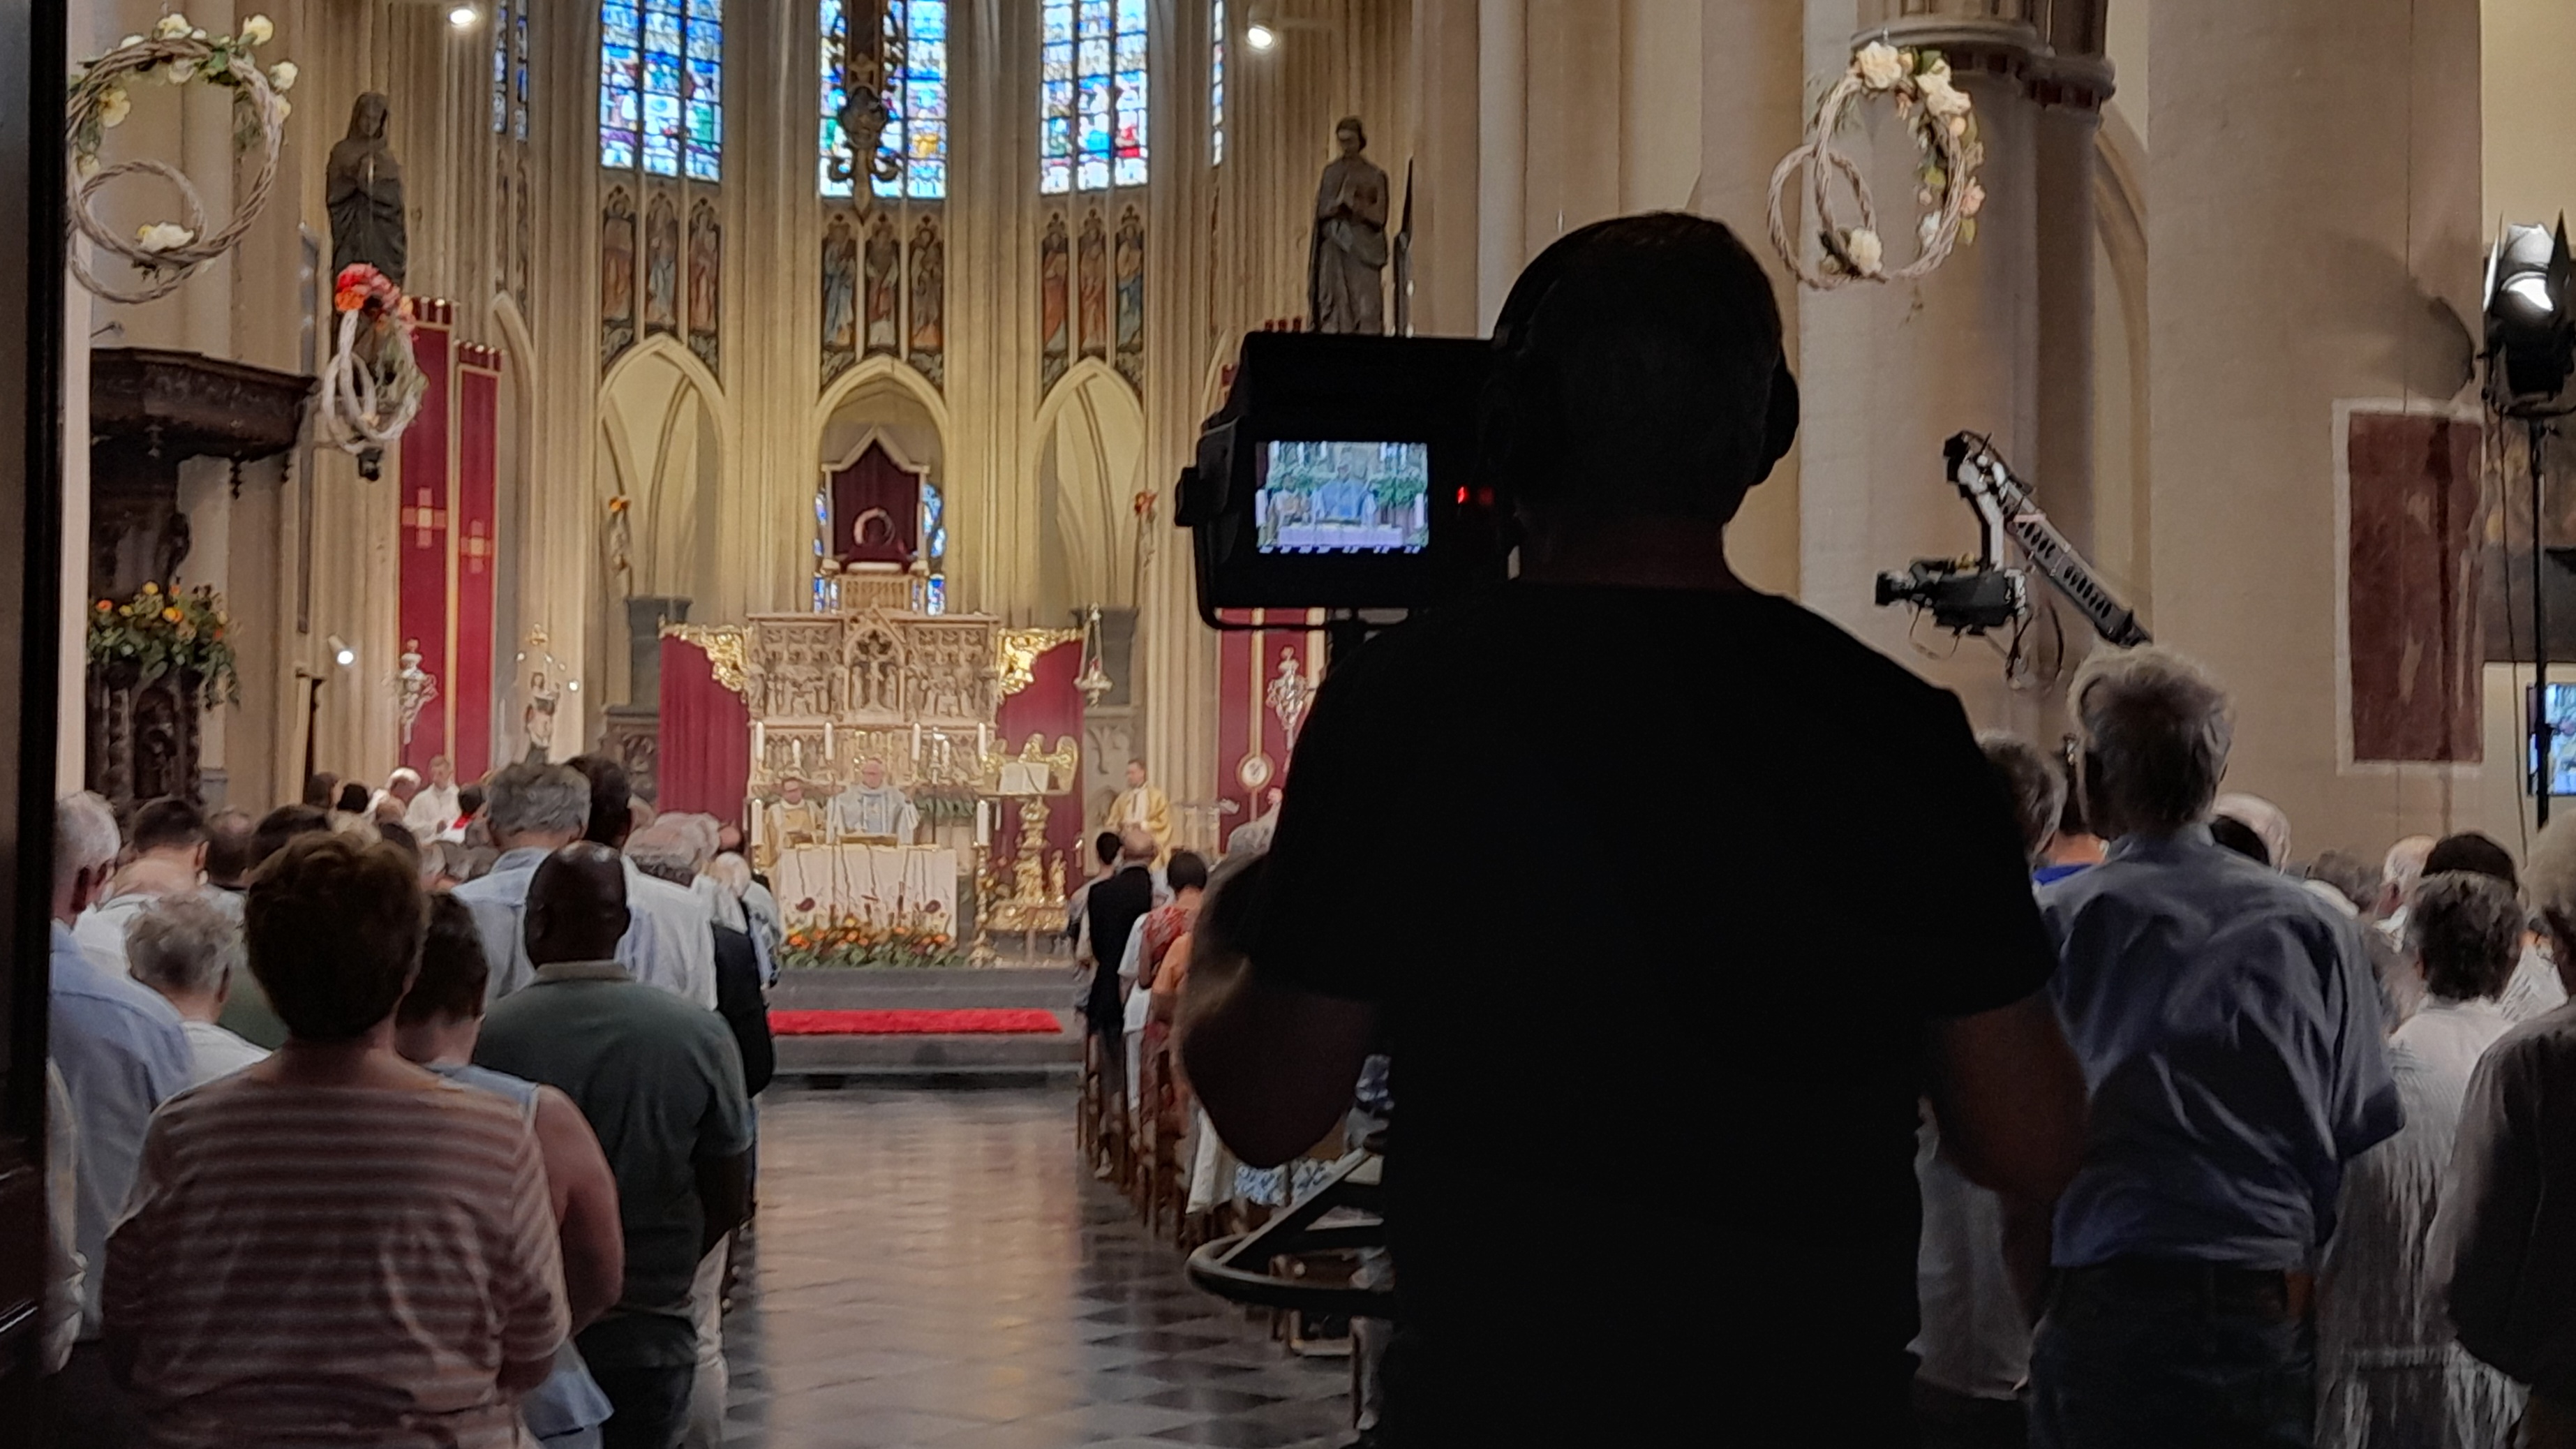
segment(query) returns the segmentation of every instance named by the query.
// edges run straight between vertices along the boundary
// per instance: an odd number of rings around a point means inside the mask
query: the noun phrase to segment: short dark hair
[[[486,801],[486,794],[481,784],[468,784],[458,789],[457,814],[459,818],[468,817],[480,812]]]
[[[1663,212],[1610,219],[1571,232],[1544,250],[1520,275],[1493,330],[1497,359],[1482,402],[1482,444],[1492,470],[1534,514],[1692,518],[1725,523],[1785,450],[1797,418],[1796,387],[1785,366],[1782,319],[1770,276],[1742,241],[1722,223],[1681,213]]]
[[[137,808],[132,819],[129,844],[136,853],[172,847],[192,847],[209,839],[204,813],[194,802],[181,797],[165,796],[148,801]]]
[[[2436,995],[2458,1000],[2491,998],[2503,990],[2520,960],[2525,924],[2517,893],[2493,875],[2475,871],[2452,871],[2427,875],[2411,898],[2406,930],[2407,944],[2423,966],[2427,988]]]
[[[333,808],[346,813],[364,814],[368,809],[372,791],[363,783],[353,781],[342,785]]]
[[[401,850],[417,863],[421,855],[421,844],[416,835],[403,823],[396,821],[378,821],[377,826],[379,837],[385,842]]]
[[[1174,852],[1166,866],[1166,883],[1173,892],[1194,888],[1203,890],[1208,883],[1209,867],[1203,858],[1194,852],[1183,850]]]
[[[2025,854],[2034,861],[2040,858],[2053,834],[2062,808],[2063,782],[2044,753],[2026,739],[2006,731],[1981,731],[1976,740],[1997,781],[2005,793]]]
[[[255,873],[245,900],[245,932],[250,968],[294,1038],[319,1042],[347,1041],[362,1035],[395,1012],[417,967],[425,924],[425,899],[413,860],[392,846],[328,832],[297,837]]]
[[[338,776],[330,772],[317,772],[307,776],[300,803],[314,808],[327,810],[331,806],[338,784]]]
[[[1121,835],[1115,831],[1102,831],[1094,838],[1094,850],[1099,863],[1105,865],[1116,861],[1121,851]]]
[[[2519,890],[2518,870],[2510,852],[2493,838],[2477,832],[2462,832],[2445,837],[2436,843],[2427,855],[2423,871],[2424,877],[2453,872],[2471,872],[2500,881],[2513,890]]]
[[[2263,866],[2272,866],[2268,848],[2258,834],[2249,826],[2233,816],[2214,816],[2210,822],[2211,834],[2216,843]]]
[[[591,786],[591,809],[584,839],[616,848],[632,829],[632,806],[634,795],[627,771],[621,763],[605,755],[593,753],[576,756],[566,764],[587,779]]]
[[[248,813],[235,809],[227,809],[209,817],[206,824],[208,847],[205,869],[211,882],[226,885],[238,885],[260,859],[255,852],[255,825]]]
[[[308,804],[279,806],[260,819],[252,835],[250,868],[254,869],[276,855],[291,839],[305,834],[326,832],[331,829],[330,818],[324,809]]]
[[[440,892],[428,896],[428,918],[418,972],[396,1011],[398,1024],[414,1025],[442,1018],[468,1019],[482,1016],[489,977],[488,959],[470,907],[452,894]]]

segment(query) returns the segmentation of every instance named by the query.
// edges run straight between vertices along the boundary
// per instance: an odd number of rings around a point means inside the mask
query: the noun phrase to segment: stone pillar
[[[2452,829],[2475,796],[2475,774],[2448,765],[2354,766],[2341,761],[2344,642],[2339,625],[2337,402],[2368,399],[2437,407],[2465,400],[2481,274],[2480,10],[2476,0],[2158,0],[2150,19],[2155,69],[2149,258],[2155,629],[2161,642],[2201,658],[2233,692],[2238,717],[2229,785],[2275,799],[2294,820],[2299,855],[2328,845],[2374,851],[2403,833]],[[2512,840],[2512,822],[2476,822]],[[2491,755],[2486,771],[2518,768]]]
[[[1476,0],[1415,0],[1413,49],[1416,123],[1412,320],[1416,334],[1463,336],[1478,332],[1479,155],[1480,103],[1479,66],[1479,7]]]
[[[1875,607],[1875,576],[1919,557],[1971,555],[1978,541],[1974,518],[1943,477],[1942,442],[1961,429],[1985,433],[2018,469],[2032,469],[2040,433],[2038,110],[2025,84],[2042,39],[2027,21],[1990,14],[1893,16],[1908,0],[1865,0],[1858,14],[1860,39],[1942,49],[1974,103],[1986,151],[1983,182],[1988,195],[1976,238],[1920,284],[1858,285],[1802,297],[1799,308],[1806,396],[1799,478],[1801,598],[1860,638],[1960,694],[1976,724],[2053,734],[2054,711],[2005,687],[2002,659],[1977,641],[1958,642],[1906,610]],[[1916,163],[1911,137],[1885,112],[1847,142],[1873,179],[1891,261],[1912,256],[1913,196],[1900,188]],[[1810,73],[1838,72],[1857,42],[1811,33]],[[1959,10],[1992,11],[1992,4],[1961,4]]]
[[[1793,368],[1800,367],[1800,290],[1783,272],[1765,239],[1768,177],[1781,158],[1797,145],[1802,133],[1806,74],[1799,8],[1760,0],[1702,0],[1700,174],[1691,210],[1729,224],[1764,263],[1775,279]],[[1793,594],[1800,590],[1800,453],[1794,450],[1748,498],[1728,532],[1727,555],[1738,573],[1757,588]]]
[[[1487,336],[1525,259],[1523,223],[1527,165],[1527,40],[1525,0],[1483,0],[1479,7],[1477,192],[1478,240],[1478,334]]]

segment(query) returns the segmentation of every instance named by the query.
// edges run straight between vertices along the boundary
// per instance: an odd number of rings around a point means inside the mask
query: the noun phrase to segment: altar
[[[779,850],[769,868],[772,891],[792,928],[853,917],[877,925],[932,924],[952,929],[958,918],[959,855],[946,847],[857,844],[795,845]]]
[[[959,941],[970,923],[1062,916],[1067,863],[1024,827],[1047,820],[1047,797],[1070,797],[1080,780],[1080,750],[1073,736],[1003,739],[1002,702],[1028,685],[1037,656],[1080,637],[1077,630],[1010,630],[988,615],[945,613],[918,571],[825,565],[811,612],[753,615],[740,626],[669,625],[664,632],[703,649],[720,685],[738,697],[751,735],[742,805],[754,865],[765,872],[790,927],[857,923]]]

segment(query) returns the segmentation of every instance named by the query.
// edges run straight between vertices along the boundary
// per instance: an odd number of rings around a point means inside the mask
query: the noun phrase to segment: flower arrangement
[[[957,964],[962,958],[950,933],[944,928],[927,924],[889,925],[867,921],[853,914],[789,931],[780,954],[780,964],[787,968],[936,967]]]
[[[205,707],[239,702],[240,690],[234,650],[226,637],[230,623],[222,597],[206,586],[184,593],[148,581],[133,598],[121,604],[102,597],[92,607],[87,634],[87,656],[95,666],[133,665],[139,670],[139,682],[148,684],[174,671],[198,676]]]
[[[1986,195],[1977,174],[1985,156],[1970,96],[1958,86],[1947,61],[1937,49],[1899,48],[1881,40],[1862,47],[1818,103],[1801,146],[1781,161],[1770,182],[1770,230],[1775,249],[1803,285],[1825,291],[1857,281],[1915,281],[1935,270],[1959,244],[1973,244]],[[1861,101],[1887,97],[1917,146],[1918,255],[1912,262],[1890,269],[1870,190],[1857,164],[1834,148],[1833,137],[1850,124]],[[1812,184],[1810,209],[1822,255],[1812,268],[1793,237],[1785,203],[1788,181],[1803,168]],[[1847,185],[1859,215],[1846,226],[1833,210],[1832,179],[1839,174]]]
[[[174,291],[203,265],[236,247],[262,208],[273,185],[290,103],[284,98],[299,74],[291,60],[261,68],[254,52],[273,37],[274,27],[265,16],[253,15],[231,36],[213,36],[176,12],[162,16],[149,35],[131,35],[71,72],[65,127],[72,172],[69,227],[106,253],[126,260],[142,274],[142,285],[130,289],[111,286],[96,278],[77,247],[69,260],[85,287],[103,299],[131,303],[150,301]],[[202,202],[184,172],[150,157],[103,166],[99,155],[107,132],[121,125],[132,112],[131,86],[156,80],[177,87],[198,80],[233,92],[235,150],[260,153],[260,165],[245,185],[231,221],[210,233]],[[182,220],[146,222],[130,240],[105,225],[90,207],[97,189],[120,176],[153,175],[172,185],[181,200]]]
[[[320,423],[325,441],[361,459],[361,475],[375,478],[375,459],[402,434],[416,416],[426,395],[427,379],[417,363],[411,337],[413,323],[410,303],[397,285],[370,263],[352,263],[335,276],[333,302],[338,321],[333,349],[324,369]]]

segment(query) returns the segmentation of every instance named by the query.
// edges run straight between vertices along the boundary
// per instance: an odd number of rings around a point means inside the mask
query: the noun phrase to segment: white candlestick
[[[912,726],[911,733],[911,754],[913,763],[917,767],[920,761],[922,745],[922,731],[921,726],[917,720]]]
[[[823,739],[823,757],[827,766],[832,759],[834,752],[834,727],[832,723],[827,721],[824,726]]]
[[[980,772],[983,757],[988,753],[988,740],[989,726],[979,723],[978,728],[978,767]]]
[[[990,836],[989,801],[978,799],[976,811],[976,833],[975,838],[977,846],[989,846]]]
[[[753,729],[753,772],[756,776],[763,767],[765,760],[765,723],[755,721]]]

